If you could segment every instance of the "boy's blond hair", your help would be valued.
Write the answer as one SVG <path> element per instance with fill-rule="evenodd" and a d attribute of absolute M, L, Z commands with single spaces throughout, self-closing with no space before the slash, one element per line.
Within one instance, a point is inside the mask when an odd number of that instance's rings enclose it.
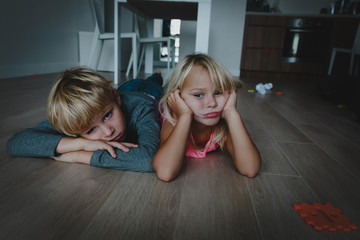
<path fill-rule="evenodd" d="M 64 71 L 59 78 L 53 87 L 49 95 L 47 103 L 47 112 L 49 121 L 55 129 L 69 136 L 77 136 L 81 134 L 89 128 L 94 116 L 102 112 L 106 106 L 116 101 L 115 89 L 111 85 L 111 81 L 107 80 L 99 74 L 92 70 L 84 68 L 78 67 Z"/>
<path fill-rule="evenodd" d="M 161 111 L 163 115 L 171 124 L 175 126 L 176 122 L 173 116 L 170 108 L 166 102 L 167 97 L 176 89 L 182 90 L 186 77 L 187 77 L 194 65 L 202 66 L 207 70 L 210 76 L 212 82 L 217 90 L 222 93 L 225 91 L 230 91 L 241 87 L 240 81 L 235 80 L 225 68 L 219 63 L 209 56 L 204 54 L 191 54 L 193 55 L 188 55 L 182 60 L 178 63 L 171 76 L 167 84 L 167 88 L 165 94 L 161 100 L 159 106 L 161 107 Z M 215 134 L 214 141 L 219 144 L 220 148 L 223 149 L 225 143 L 228 136 L 228 129 L 225 122 L 222 118 L 214 128 Z"/>

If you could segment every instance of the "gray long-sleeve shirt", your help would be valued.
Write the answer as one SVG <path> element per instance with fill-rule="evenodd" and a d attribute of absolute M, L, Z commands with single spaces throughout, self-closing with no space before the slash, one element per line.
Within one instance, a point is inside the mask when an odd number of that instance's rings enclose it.
<path fill-rule="evenodd" d="M 130 152 L 123 152 L 122 150 L 116 149 L 117 158 L 112 158 L 106 150 L 99 150 L 93 153 L 90 161 L 90 165 L 95 166 L 123 170 L 145 172 L 154 171 L 152 167 L 152 158 L 158 149 L 160 142 L 159 138 L 160 130 L 158 119 L 157 102 L 144 94 L 128 92 L 126 93 L 119 93 L 121 98 L 121 108 L 124 114 L 127 124 L 127 132 L 125 141 L 136 143 L 140 146 L 136 148 L 131 148 Z M 55 156 L 55 150 L 59 142 L 65 135 L 55 130 L 47 119 L 33 127 L 25 129 L 13 135 L 7 142 L 7 152 L 12 155 L 26 157 L 51 157 Z"/>

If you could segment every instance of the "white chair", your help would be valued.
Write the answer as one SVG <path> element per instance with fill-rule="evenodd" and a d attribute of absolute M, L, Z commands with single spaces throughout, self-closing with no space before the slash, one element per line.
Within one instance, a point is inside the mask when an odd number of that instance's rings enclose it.
<path fill-rule="evenodd" d="M 102 51 L 104 42 L 106 40 L 114 40 L 114 33 L 105 33 L 104 22 L 103 1 L 95 0 L 89 0 L 90 7 L 95 24 L 95 28 L 94 33 L 87 65 L 91 66 L 94 60 L 96 48 L 98 41 L 100 41 L 100 51 L 97 57 L 96 56 L 96 61 L 94 69 L 97 70 Z M 134 32 L 127 33 L 121 33 L 121 38 L 130 38 L 132 41 L 132 51 L 125 76 L 129 76 L 130 70 L 132 64 L 133 70 L 133 78 L 137 78 L 136 77 L 138 73 L 137 58 L 137 53 L 138 35 Z"/>
<path fill-rule="evenodd" d="M 174 67 L 175 57 L 175 38 L 170 36 L 168 37 L 149 37 L 148 31 L 146 23 L 146 19 L 143 18 L 137 15 L 135 18 L 135 31 L 139 34 L 139 38 L 141 50 L 141 52 L 138 69 L 140 69 L 144 56 L 147 46 L 151 44 L 153 45 L 156 44 L 167 43 L 168 52 L 167 57 L 167 69 L 169 72 L 170 68 L 170 61 L 173 68 Z"/>
<path fill-rule="evenodd" d="M 350 54 L 350 62 L 349 75 L 352 75 L 354 68 L 355 55 L 360 54 L 360 25 L 359 23 L 356 35 L 354 41 L 353 46 L 351 49 L 341 48 L 334 48 L 333 47 L 328 71 L 328 75 L 331 75 L 332 70 L 335 59 L 336 53 L 339 52 L 346 53 Z"/>

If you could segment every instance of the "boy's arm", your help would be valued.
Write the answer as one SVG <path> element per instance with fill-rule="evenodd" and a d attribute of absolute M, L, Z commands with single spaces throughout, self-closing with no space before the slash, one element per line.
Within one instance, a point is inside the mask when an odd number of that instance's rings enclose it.
<path fill-rule="evenodd" d="M 127 130 L 126 135 L 137 134 L 138 138 L 138 147 L 130 148 L 130 152 L 125 152 L 116 148 L 116 158 L 112 158 L 110 154 L 106 151 L 96 151 L 92 156 L 90 162 L 91 165 L 100 167 L 139 172 L 150 172 L 154 171 L 152 165 L 152 159 L 159 146 L 160 142 L 159 138 L 160 132 L 160 128 L 156 116 L 155 107 L 149 103 L 148 105 L 144 105 L 135 113 L 131 117 L 131 123 Z"/>
<path fill-rule="evenodd" d="M 42 122 L 31 128 L 24 129 L 10 137 L 7 143 L 7 152 L 12 155 L 16 156 L 27 157 L 52 157 L 56 155 L 55 150 L 60 140 L 65 136 L 53 128 L 49 121 L 46 120 Z"/>

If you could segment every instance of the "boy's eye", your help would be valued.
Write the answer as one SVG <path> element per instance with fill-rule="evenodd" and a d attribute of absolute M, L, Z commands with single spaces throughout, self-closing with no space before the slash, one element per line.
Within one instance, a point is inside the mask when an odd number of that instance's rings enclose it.
<path fill-rule="evenodd" d="M 112 115 L 112 112 L 108 112 L 104 117 L 104 121 L 105 120 L 109 119 Z"/>
<path fill-rule="evenodd" d="M 214 95 L 220 95 L 223 94 L 219 91 L 216 91 L 215 90 Z"/>
<path fill-rule="evenodd" d="M 196 94 L 193 95 L 198 98 L 202 98 L 204 95 L 200 93 Z"/>
<path fill-rule="evenodd" d="M 90 133 L 94 132 L 95 128 L 96 127 L 92 128 L 86 133 L 88 134 L 92 134 Z"/>

